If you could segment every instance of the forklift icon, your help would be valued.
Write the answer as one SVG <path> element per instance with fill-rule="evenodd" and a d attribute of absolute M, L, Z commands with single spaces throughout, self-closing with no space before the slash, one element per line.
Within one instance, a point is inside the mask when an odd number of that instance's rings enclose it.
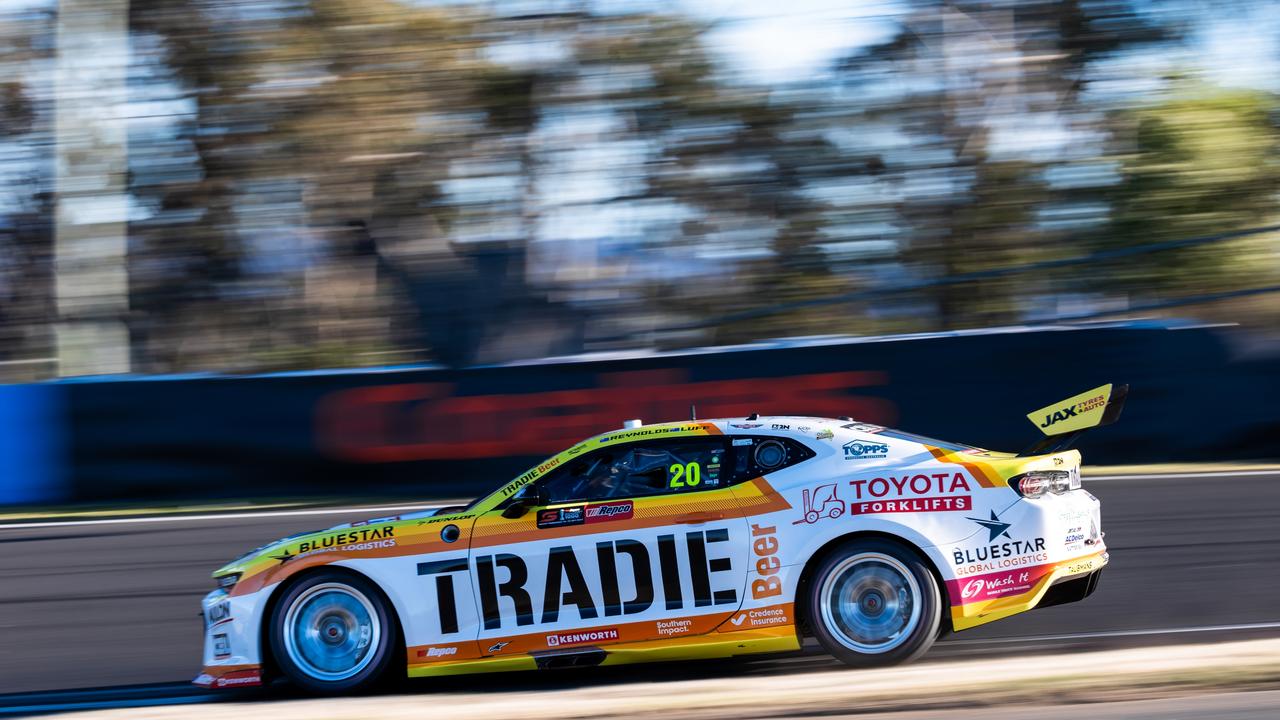
<path fill-rule="evenodd" d="M 833 519 L 841 517 L 846 511 L 844 502 L 838 498 L 835 484 L 826 484 L 802 491 L 802 498 L 804 514 L 802 520 L 797 520 L 792 524 L 809 523 L 815 523 L 824 516 Z"/>

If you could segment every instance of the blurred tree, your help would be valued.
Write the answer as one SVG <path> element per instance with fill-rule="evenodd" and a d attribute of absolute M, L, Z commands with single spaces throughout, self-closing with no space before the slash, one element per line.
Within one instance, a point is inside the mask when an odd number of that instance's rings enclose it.
<path fill-rule="evenodd" d="M 1064 235 L 1041 224 L 1039 214 L 1048 206 L 1072 198 L 1046 181 L 1046 170 L 1071 158 L 1065 137 L 1083 138 L 1095 131 L 1099 115 L 1080 101 L 1094 62 L 1122 51 L 1170 38 L 1167 30 L 1123 0 L 1078 1 L 1040 0 L 1008 4 L 918 0 L 891 40 L 860 50 L 839 64 L 845 84 L 866 99 L 850 121 L 894 140 L 885 156 L 883 177 L 894 223 L 902 227 L 901 258 L 916 277 L 939 278 L 990 268 L 1029 263 L 1075 252 Z M 1005 324 L 1022 318 L 1027 296 L 1034 293 L 1039 280 L 1023 276 L 980 284 L 944 285 L 933 291 L 937 328 Z"/>
<path fill-rule="evenodd" d="M 1276 223 L 1280 216 L 1275 205 L 1280 186 L 1280 97 L 1260 92 L 1198 86 L 1184 80 L 1176 84 L 1168 100 L 1115 112 L 1111 118 L 1117 144 L 1120 181 L 1109 189 L 1111 220 L 1106 232 L 1099 236 L 1102 247 L 1124 246 L 1206 235 Z M 1099 276 L 1099 284 L 1110 293 L 1131 296 L 1189 295 L 1272 284 L 1280 271 L 1274 251 L 1274 237 L 1254 236 L 1228 242 L 1154 254 L 1117 265 Z"/>

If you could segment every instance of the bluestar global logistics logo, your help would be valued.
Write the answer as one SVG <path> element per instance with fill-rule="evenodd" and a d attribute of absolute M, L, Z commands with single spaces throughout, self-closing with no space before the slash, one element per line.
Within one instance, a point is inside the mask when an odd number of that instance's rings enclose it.
<path fill-rule="evenodd" d="M 990 533 L 988 542 L 993 542 L 997 537 L 1002 536 L 1011 539 L 1013 538 L 1007 533 L 1012 524 L 1000 520 L 996 512 L 993 509 L 990 513 L 990 519 L 983 519 L 970 517 L 966 518 L 978 524 L 987 529 Z"/>

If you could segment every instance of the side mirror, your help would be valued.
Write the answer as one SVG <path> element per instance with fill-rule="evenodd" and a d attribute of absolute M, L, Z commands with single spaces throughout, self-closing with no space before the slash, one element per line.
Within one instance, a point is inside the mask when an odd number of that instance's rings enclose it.
<path fill-rule="evenodd" d="M 530 508 L 547 506 L 549 501 L 545 487 L 535 484 L 523 486 L 514 496 L 511 503 L 502 512 L 503 518 L 516 519 L 526 514 Z"/>

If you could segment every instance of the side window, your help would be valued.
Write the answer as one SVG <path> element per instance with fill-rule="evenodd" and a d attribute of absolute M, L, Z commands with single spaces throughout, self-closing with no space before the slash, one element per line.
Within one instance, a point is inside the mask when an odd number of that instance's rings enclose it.
<path fill-rule="evenodd" d="M 721 487 L 727 483 L 723 473 L 727 465 L 725 440 L 721 438 L 692 438 L 633 444 L 599 450 L 572 462 L 543 481 L 550 503 L 637 497 L 690 492 Z"/>
<path fill-rule="evenodd" d="M 732 440 L 734 463 L 731 480 L 732 483 L 742 482 L 798 464 L 815 456 L 815 452 L 802 444 L 788 438 L 766 437 L 734 436 Z"/>

